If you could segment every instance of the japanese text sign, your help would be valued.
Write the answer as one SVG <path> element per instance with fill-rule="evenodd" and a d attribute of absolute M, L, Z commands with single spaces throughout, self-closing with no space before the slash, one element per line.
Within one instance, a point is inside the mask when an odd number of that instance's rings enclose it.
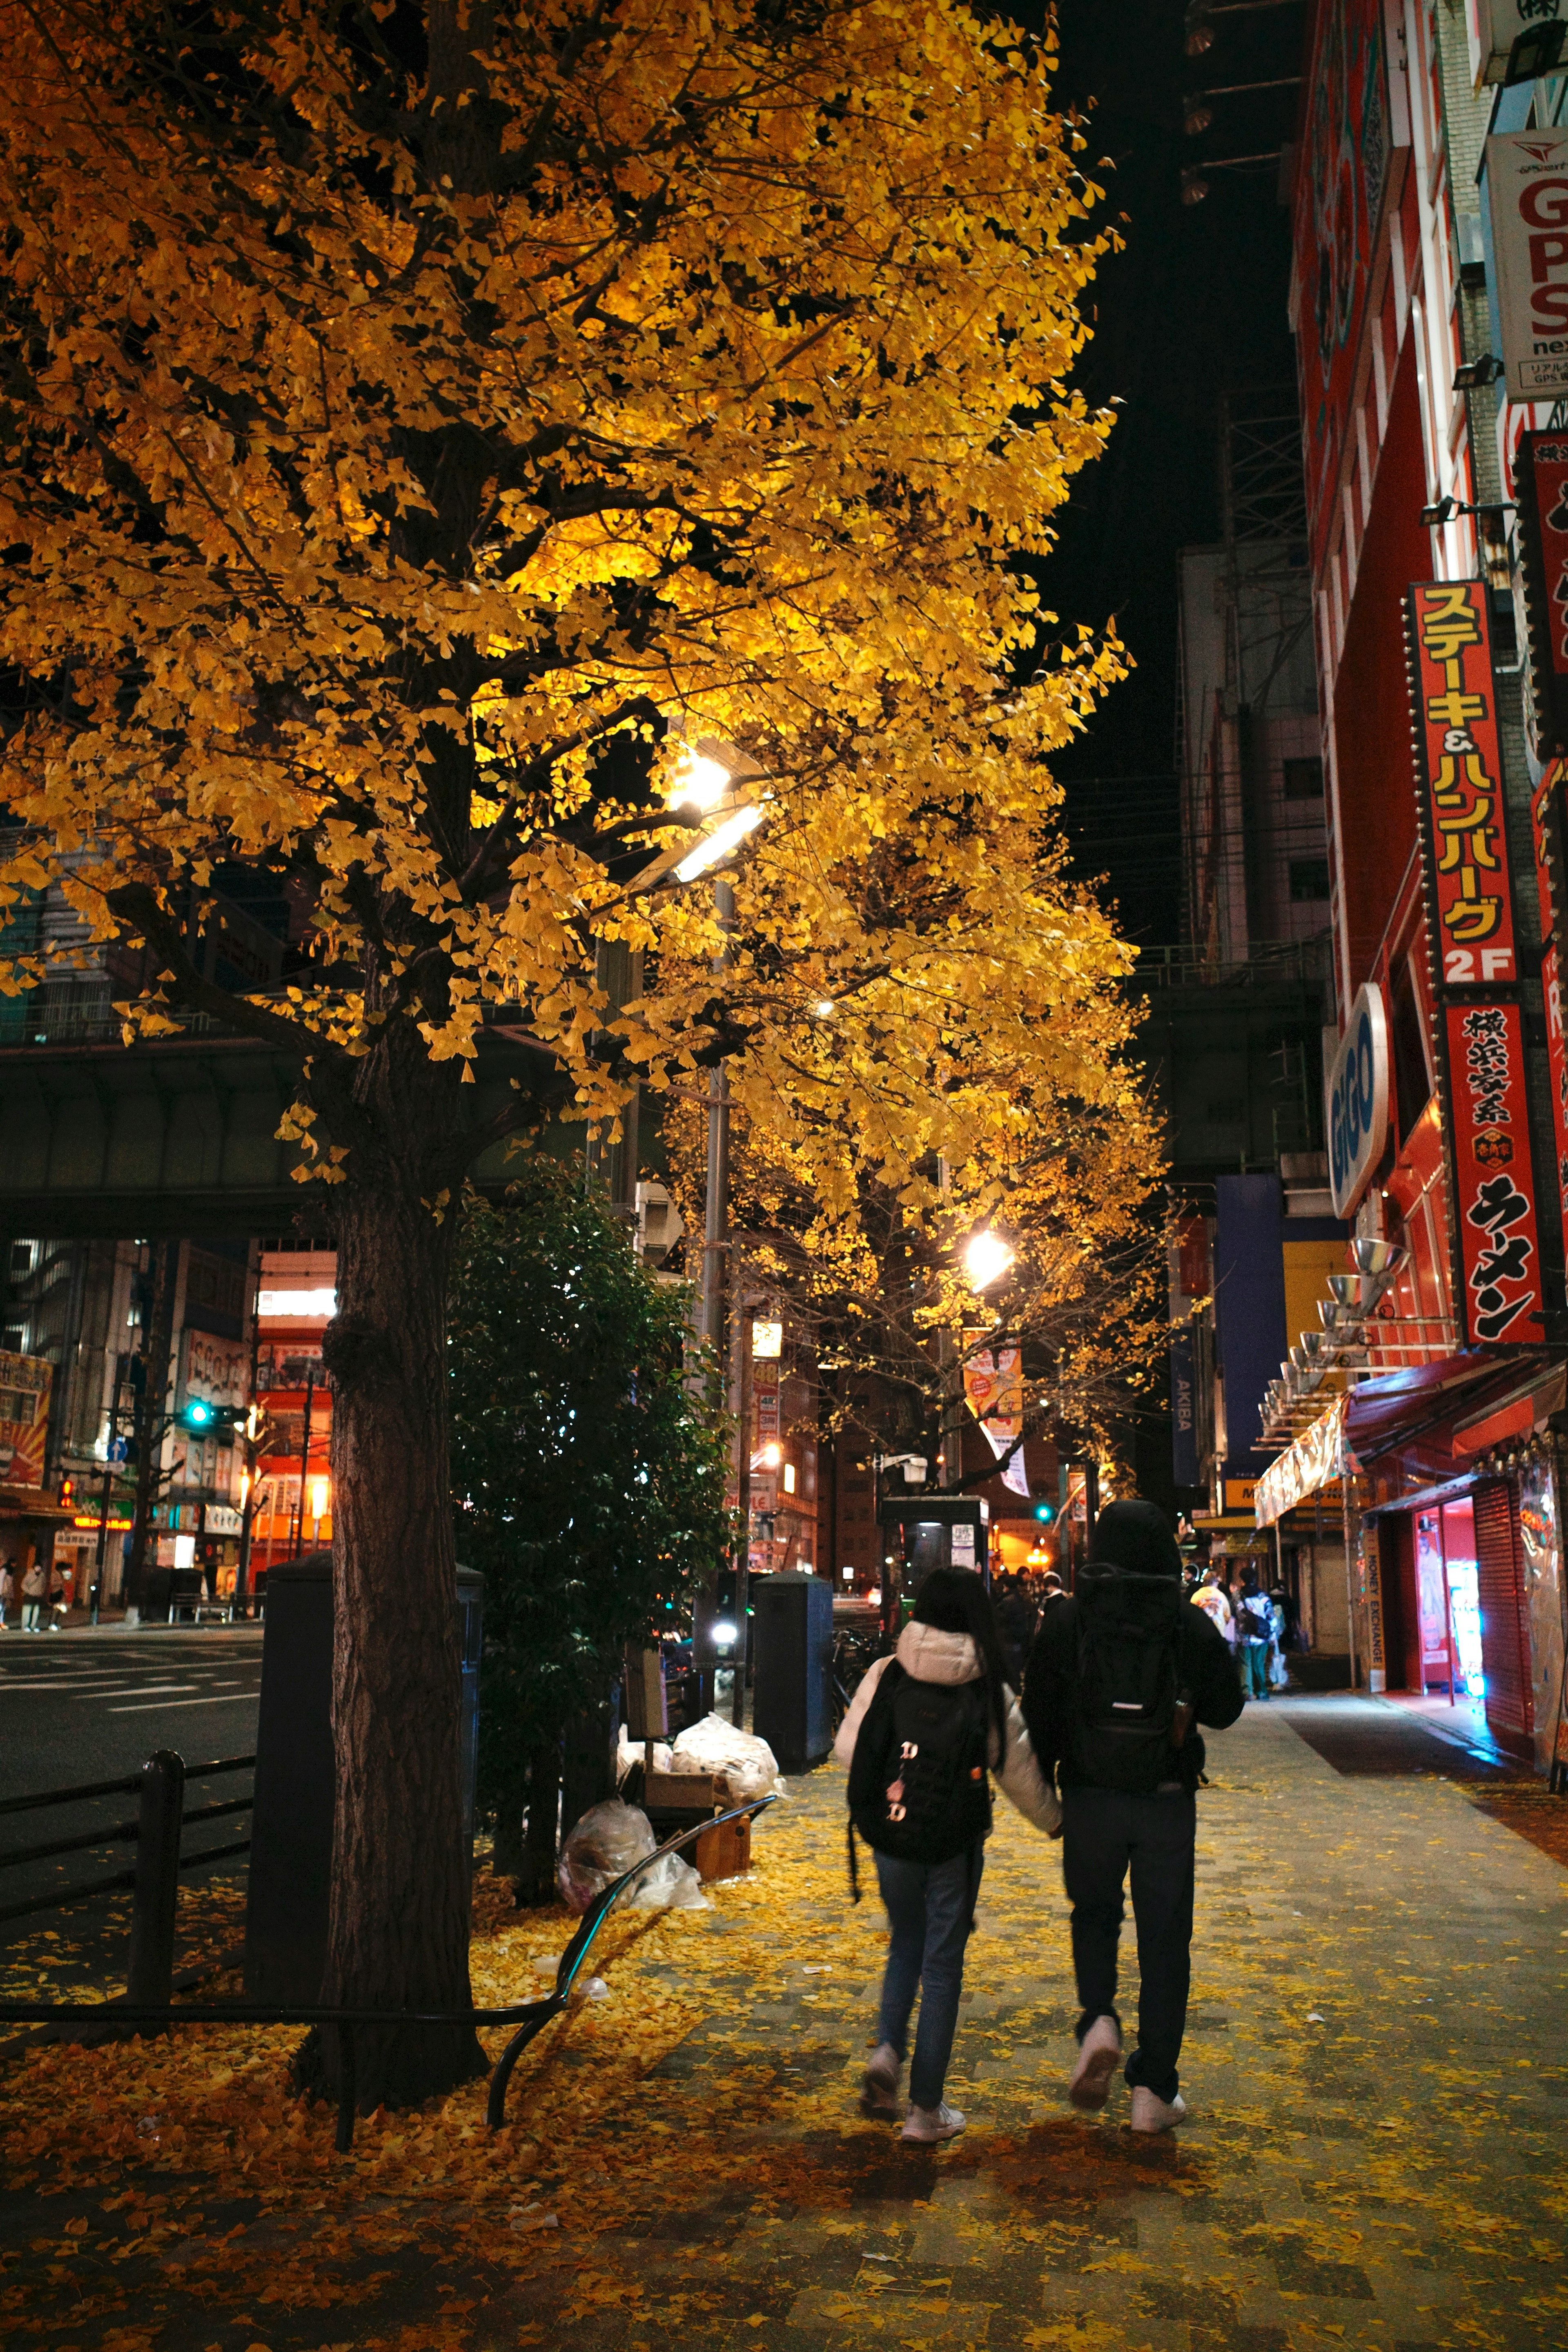
<path fill-rule="evenodd" d="M 1428 922 L 1436 983 L 1440 987 L 1512 984 L 1520 976 L 1504 828 L 1502 783 L 1486 585 L 1478 580 L 1419 584 L 1410 589 L 1408 608 L 1413 715 L 1417 752 L 1417 801 L 1427 886 Z"/>
<path fill-rule="evenodd" d="M 3 1350 L 0 1354 L 0 1485 L 27 1489 L 42 1487 L 53 1369 L 46 1360 Z"/>
<path fill-rule="evenodd" d="M 1444 1016 L 1452 1100 L 1457 1257 L 1456 1281 L 1466 1344 L 1540 1346 L 1543 1337 L 1539 1239 L 1527 1115 L 1521 1016 L 1517 1005 L 1471 1003 L 1447 1004 Z"/>
<path fill-rule="evenodd" d="M 1522 404 L 1568 392 L 1568 133 L 1559 129 L 1500 133 L 1486 141 L 1485 162 L 1496 264 L 1495 294 L 1509 397 Z"/>
<path fill-rule="evenodd" d="M 1515 464 L 1521 528 L 1521 575 L 1530 646 L 1532 712 L 1537 745 L 1542 755 L 1568 747 L 1568 436 L 1531 433 L 1522 436 Z"/>

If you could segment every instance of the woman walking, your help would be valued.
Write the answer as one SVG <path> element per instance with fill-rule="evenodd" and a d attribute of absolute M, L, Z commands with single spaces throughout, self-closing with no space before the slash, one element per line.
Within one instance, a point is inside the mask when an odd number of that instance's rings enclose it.
<path fill-rule="evenodd" d="M 1002 1643 L 984 1584 L 973 1571 L 938 1568 L 923 1580 L 893 1655 L 878 1661 L 863 1678 L 835 1742 L 836 1758 L 849 1768 L 851 1877 L 856 1832 L 871 1846 L 891 1933 L 873 2052 L 863 2078 L 862 2111 L 897 2120 L 899 2083 L 917 1990 L 921 1998 L 901 2137 L 920 2144 L 944 2141 L 963 2128 L 965 2117 L 942 2096 L 957 2021 L 964 1959 L 991 1824 L 989 1772 L 994 1770 L 1008 1799 L 1037 1825 L 1054 1836 L 1061 1820 L 1057 1795 L 1036 1764 L 1015 1695 L 1006 1681 Z"/>

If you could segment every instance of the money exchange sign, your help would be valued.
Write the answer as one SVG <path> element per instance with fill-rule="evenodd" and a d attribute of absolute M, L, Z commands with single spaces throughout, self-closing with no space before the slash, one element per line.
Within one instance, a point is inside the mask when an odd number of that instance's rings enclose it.
<path fill-rule="evenodd" d="M 1503 793 L 1486 584 L 1479 580 L 1417 584 L 1409 591 L 1408 610 L 1412 693 L 1418 754 L 1417 794 L 1435 981 L 1440 988 L 1512 985 L 1520 974 L 1503 820 Z"/>

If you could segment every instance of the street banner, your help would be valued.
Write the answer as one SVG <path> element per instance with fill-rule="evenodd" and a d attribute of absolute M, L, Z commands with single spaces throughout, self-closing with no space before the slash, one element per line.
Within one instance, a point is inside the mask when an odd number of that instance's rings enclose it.
<path fill-rule="evenodd" d="M 994 1454 L 999 1460 L 1016 1445 L 1023 1427 L 1024 1387 L 1021 1349 L 1016 1345 L 991 1349 L 980 1345 L 984 1333 L 966 1331 L 963 1381 L 965 1398 L 979 1422 Z M 1027 1498 L 1029 1491 L 1021 1446 L 1005 1465 L 1001 1475 L 1008 1489 Z"/>
<path fill-rule="evenodd" d="M 1448 1003 L 1442 1013 L 1451 1112 L 1455 1211 L 1455 1289 L 1466 1345 L 1541 1347 L 1544 1335 L 1540 1249 L 1529 1131 L 1521 1015 L 1515 1003 Z"/>
<path fill-rule="evenodd" d="M 1417 805 L 1434 981 L 1438 990 L 1513 984 L 1520 976 L 1504 823 L 1502 778 L 1486 583 L 1471 580 L 1413 585 L 1407 598 L 1407 650 L 1416 754 Z"/>
<path fill-rule="evenodd" d="M 1538 758 L 1568 749 L 1568 436 L 1531 432 L 1521 436 L 1515 463 L 1521 583 L 1529 646 L 1531 693 L 1528 714 L 1532 726 Z M 1557 241 L 1568 245 L 1568 235 Z"/>
<path fill-rule="evenodd" d="M 53 1367 L 44 1359 L 8 1351 L 0 1351 L 0 1486 L 28 1490 L 40 1490 L 43 1481 Z"/>
<path fill-rule="evenodd" d="M 1173 1332 L 1170 1349 L 1173 1430 L 1173 1479 L 1177 1487 L 1197 1488 L 1201 1482 L 1201 1468 L 1198 1452 L 1196 1417 L 1196 1371 L 1194 1334 L 1190 1323 Z"/>
<path fill-rule="evenodd" d="M 1496 268 L 1495 298 L 1509 398 L 1521 404 L 1553 399 L 1568 390 L 1568 131 L 1502 132 L 1487 139 L 1485 159 Z"/>

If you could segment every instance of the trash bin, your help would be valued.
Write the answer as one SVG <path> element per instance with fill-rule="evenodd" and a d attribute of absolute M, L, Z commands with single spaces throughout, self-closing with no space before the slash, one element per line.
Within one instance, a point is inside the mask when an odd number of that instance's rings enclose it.
<path fill-rule="evenodd" d="M 827 1582 L 808 1573 L 788 1572 L 755 1578 L 751 1586 L 754 1685 L 753 1731 L 770 1744 L 784 1772 L 797 1772 L 817 1764 L 827 1753 L 833 1741 L 830 1699 L 833 1628 L 832 1591 Z"/>
<path fill-rule="evenodd" d="M 319 1996 L 327 1951 L 331 1879 L 334 1776 L 331 1715 L 333 1610 L 331 1553 L 320 1552 L 270 1568 L 268 1577 L 245 1942 L 245 1987 L 251 2000 L 310 2003 Z M 477 1570 L 457 1570 L 462 1696 L 459 1730 L 465 1833 L 471 1854 L 474 1832 L 483 1578 Z"/>

